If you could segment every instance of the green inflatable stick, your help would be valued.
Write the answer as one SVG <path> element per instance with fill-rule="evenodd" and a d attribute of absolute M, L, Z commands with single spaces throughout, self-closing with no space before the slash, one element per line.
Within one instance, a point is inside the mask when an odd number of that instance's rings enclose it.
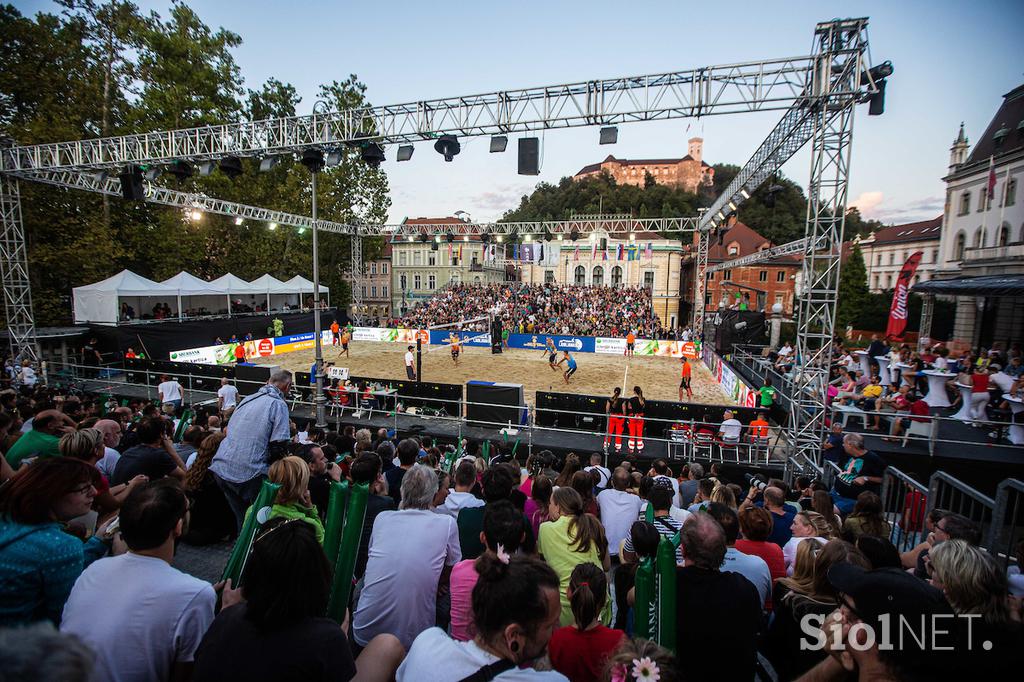
<path fill-rule="evenodd" d="M 324 551 L 333 570 L 337 561 L 344 524 L 346 508 L 349 496 L 349 482 L 332 482 L 329 491 L 329 499 L 325 526 Z"/>
<path fill-rule="evenodd" d="M 265 509 L 269 510 L 281 485 L 264 480 L 256 500 L 250 509 L 253 513 L 248 513 L 243 524 L 242 530 L 237 539 L 222 576 L 222 580 L 231 580 L 233 588 L 239 588 L 242 571 L 252 545 L 257 528 L 267 521 L 265 513 L 261 513 Z"/>
<path fill-rule="evenodd" d="M 358 484 L 351 487 L 339 554 L 335 566 L 332 589 L 326 616 L 341 624 L 344 620 L 351 592 L 354 567 L 361 539 L 368 497 L 368 484 Z"/>
<path fill-rule="evenodd" d="M 641 561 L 635 576 L 634 627 L 634 636 L 638 638 L 649 639 L 656 630 L 656 623 L 652 622 L 654 618 L 652 611 L 652 604 L 654 597 L 654 563 L 649 557 Z"/>
<path fill-rule="evenodd" d="M 675 551 L 678 544 L 678 533 L 674 541 L 663 537 L 658 545 L 656 561 L 658 578 L 658 625 L 657 640 L 659 644 L 673 651 L 676 649 L 676 556 Z"/>

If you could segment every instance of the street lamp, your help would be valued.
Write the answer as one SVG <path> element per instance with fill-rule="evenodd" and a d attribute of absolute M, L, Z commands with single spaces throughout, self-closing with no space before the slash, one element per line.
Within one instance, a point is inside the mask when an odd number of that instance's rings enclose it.
<path fill-rule="evenodd" d="M 316 426 L 321 429 L 326 429 L 326 410 L 325 397 L 322 389 L 323 383 L 323 358 L 321 338 L 321 322 L 319 292 L 318 233 L 317 198 L 317 175 L 325 167 L 324 153 L 318 149 L 310 149 L 303 152 L 301 161 L 307 168 L 311 175 L 312 260 L 314 321 L 315 361 L 313 383 Z M 313 109 L 314 115 L 328 112 L 328 105 L 321 100 L 315 103 Z"/>

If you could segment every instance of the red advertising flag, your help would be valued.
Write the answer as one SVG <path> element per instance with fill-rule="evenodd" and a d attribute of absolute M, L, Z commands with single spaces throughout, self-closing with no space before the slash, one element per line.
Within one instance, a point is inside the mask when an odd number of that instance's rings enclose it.
<path fill-rule="evenodd" d="M 904 264 L 897 278 L 894 291 L 886 333 L 887 338 L 898 340 L 902 339 L 907 326 L 908 310 L 908 296 L 914 275 L 923 255 L 922 251 L 917 251 L 910 256 Z"/>

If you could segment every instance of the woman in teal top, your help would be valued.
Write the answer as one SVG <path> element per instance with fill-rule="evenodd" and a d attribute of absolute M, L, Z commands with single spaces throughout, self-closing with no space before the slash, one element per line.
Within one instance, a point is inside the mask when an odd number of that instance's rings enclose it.
<path fill-rule="evenodd" d="M 64 531 L 66 522 L 88 513 L 92 506 L 99 477 L 98 470 L 81 460 L 60 457 L 36 461 L 18 474 L 0 493 L 0 627 L 25 624 L 47 619 L 57 624 L 73 585 L 86 566 L 106 553 L 107 546 L 95 535 L 86 542 Z"/>

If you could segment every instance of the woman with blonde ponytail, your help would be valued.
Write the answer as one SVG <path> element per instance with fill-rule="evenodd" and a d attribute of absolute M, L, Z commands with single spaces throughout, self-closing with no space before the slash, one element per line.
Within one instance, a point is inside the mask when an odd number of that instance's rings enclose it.
<path fill-rule="evenodd" d="M 590 563 L 605 570 L 610 568 L 607 541 L 603 527 L 596 517 L 583 511 L 583 499 L 576 490 L 570 487 L 554 489 L 549 505 L 549 521 L 540 525 L 537 547 L 539 553 L 559 576 L 561 609 L 560 624 L 564 626 L 573 623 L 573 615 L 567 592 L 572 572 L 580 563 Z"/>

